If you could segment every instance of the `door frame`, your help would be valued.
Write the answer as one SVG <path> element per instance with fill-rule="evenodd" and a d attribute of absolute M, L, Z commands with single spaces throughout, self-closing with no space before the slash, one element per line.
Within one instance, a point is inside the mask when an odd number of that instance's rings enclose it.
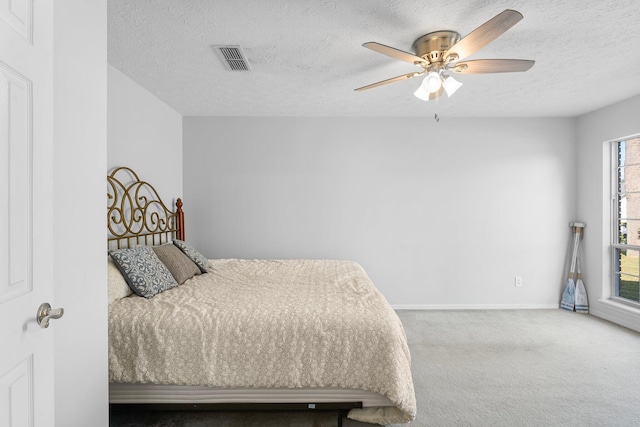
<path fill-rule="evenodd" d="M 64 317 L 57 322 L 54 344 L 55 388 L 55 425 L 69 427 L 90 425 L 107 427 L 108 423 L 108 406 L 106 229 L 107 113 L 107 0 L 53 0 L 54 28 L 53 86 L 54 96 L 54 151 L 53 155 L 54 169 L 54 297 L 57 304 L 65 309 Z M 51 0 L 33 0 L 37 5 Z"/>

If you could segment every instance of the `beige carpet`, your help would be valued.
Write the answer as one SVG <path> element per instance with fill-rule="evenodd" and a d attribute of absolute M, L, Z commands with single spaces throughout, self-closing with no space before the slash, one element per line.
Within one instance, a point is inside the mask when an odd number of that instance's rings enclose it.
<path fill-rule="evenodd" d="M 418 416 L 410 426 L 640 426 L 640 334 L 593 317 L 559 310 L 520 310 L 492 311 L 400 311 L 399 315 L 405 327 L 413 359 L 412 368 L 418 403 Z M 267 427 L 274 426 L 321 427 L 338 425 L 334 414 L 277 413 L 150 413 L 112 416 L 110 425 L 114 427 L 184 426 Z M 345 427 L 365 426 L 361 423 L 345 421 Z"/>

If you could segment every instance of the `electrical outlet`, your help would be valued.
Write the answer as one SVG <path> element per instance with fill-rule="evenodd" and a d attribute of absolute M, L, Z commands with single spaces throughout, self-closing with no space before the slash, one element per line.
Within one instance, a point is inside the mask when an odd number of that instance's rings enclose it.
<path fill-rule="evenodd" d="M 523 285 L 523 280 L 521 276 L 515 276 L 515 282 L 514 280 L 515 286 L 516 287 L 522 287 Z"/>

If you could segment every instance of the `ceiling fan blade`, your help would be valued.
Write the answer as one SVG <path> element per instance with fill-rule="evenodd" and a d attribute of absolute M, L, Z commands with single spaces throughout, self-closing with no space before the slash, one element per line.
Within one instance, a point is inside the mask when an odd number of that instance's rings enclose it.
<path fill-rule="evenodd" d="M 427 64 L 427 61 L 420 57 L 410 53 L 388 46 L 375 42 L 366 42 L 362 46 L 382 54 L 389 56 L 393 58 L 413 64 L 418 65 L 423 64 Z"/>
<path fill-rule="evenodd" d="M 514 10 L 508 9 L 497 15 L 474 30 L 449 49 L 443 56 L 445 63 L 450 56 L 454 55 L 458 56 L 454 60 L 466 58 L 491 42 L 504 33 L 523 18 L 522 14 Z"/>
<path fill-rule="evenodd" d="M 399 76 L 388 79 L 381 81 L 368 85 L 354 89 L 356 91 L 360 91 L 369 89 L 377 87 L 395 82 L 412 78 L 422 74 L 426 71 L 422 71 L 420 72 L 414 72 Z"/>
<path fill-rule="evenodd" d="M 461 62 L 446 67 L 457 73 L 466 74 L 504 73 L 507 72 L 523 72 L 529 70 L 534 65 L 535 61 L 531 60 L 507 59 L 480 59 Z"/>

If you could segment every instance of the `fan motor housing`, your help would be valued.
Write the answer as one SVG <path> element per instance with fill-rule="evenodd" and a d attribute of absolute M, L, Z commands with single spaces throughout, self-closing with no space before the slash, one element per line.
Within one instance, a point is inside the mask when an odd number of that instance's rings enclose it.
<path fill-rule="evenodd" d="M 436 31 L 424 35 L 415 40 L 412 47 L 417 56 L 422 57 L 430 63 L 438 62 L 442 62 L 444 53 L 460 40 L 460 34 L 454 31 Z"/>

